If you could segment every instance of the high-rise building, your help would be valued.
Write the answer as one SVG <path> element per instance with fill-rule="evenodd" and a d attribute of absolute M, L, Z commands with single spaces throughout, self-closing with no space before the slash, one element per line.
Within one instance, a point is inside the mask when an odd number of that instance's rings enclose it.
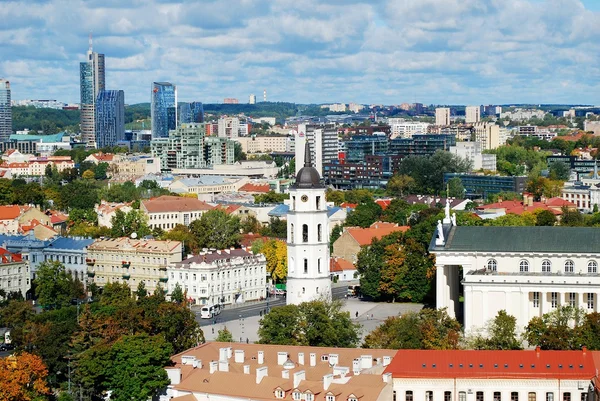
<path fill-rule="evenodd" d="M 250 94 L 249 97 L 249 104 L 255 104 L 256 102 L 256 96 L 254 94 Z"/>
<path fill-rule="evenodd" d="M 445 126 L 450 125 L 450 108 L 436 108 L 435 111 L 435 117 L 436 125 L 441 126 Z"/>
<path fill-rule="evenodd" d="M 480 106 L 467 106 L 465 109 L 465 121 L 467 124 L 471 124 L 478 123 L 480 120 Z"/>
<path fill-rule="evenodd" d="M 0 79 L 0 142 L 7 142 L 12 134 L 12 121 L 11 98 L 10 82 L 8 80 Z"/>
<path fill-rule="evenodd" d="M 500 144 L 500 127 L 495 124 L 487 122 L 479 122 L 474 125 L 475 137 L 475 141 L 480 142 L 482 150 L 489 150 L 496 149 Z"/>
<path fill-rule="evenodd" d="M 185 103 L 179 106 L 179 111 L 178 124 L 187 123 L 204 123 L 204 115 L 203 104 L 200 102 L 192 102 L 190 103 Z"/>
<path fill-rule="evenodd" d="M 288 272 L 287 277 L 287 304 L 298 304 L 318 299 L 331 300 L 330 259 L 327 208 L 325 196 L 326 187 L 321 182 L 320 176 L 316 168 L 312 165 L 309 142 L 305 142 L 304 165 L 298 172 L 295 184 L 289 190 L 291 202 L 290 209 L 287 219 L 288 234 L 287 239 Z"/>
<path fill-rule="evenodd" d="M 151 105 L 151 122 L 152 138 L 167 138 L 169 135 L 169 130 L 174 130 L 177 126 L 177 90 L 176 86 L 168 82 L 155 82 L 152 84 Z"/>
<path fill-rule="evenodd" d="M 98 149 L 110 146 L 115 146 L 120 141 L 124 140 L 125 133 L 124 118 L 124 91 L 120 90 L 103 90 L 99 92 L 96 100 L 95 117 L 95 123 L 96 145 Z"/>
<path fill-rule="evenodd" d="M 248 126 L 248 121 L 237 117 L 222 116 L 218 122 L 218 136 L 224 138 L 233 139 L 237 138 L 241 136 L 247 136 L 250 130 Z"/>
<path fill-rule="evenodd" d="M 81 101 L 80 126 L 82 141 L 89 147 L 94 147 L 96 143 L 95 132 L 95 103 L 99 92 L 105 89 L 105 55 L 93 52 L 92 47 L 92 42 L 90 36 L 90 43 L 85 62 L 80 62 L 80 93 Z"/>
<path fill-rule="evenodd" d="M 305 141 L 309 141 L 310 145 L 311 157 L 314 162 L 314 166 L 321 175 L 323 174 L 323 164 L 332 162 L 338 160 L 339 154 L 339 139 L 337 129 L 335 124 L 325 124 L 321 125 L 313 124 L 299 124 L 295 137 L 295 146 L 296 160 L 304 160 Z M 296 169 L 297 174 L 302 166 L 297 162 Z"/>

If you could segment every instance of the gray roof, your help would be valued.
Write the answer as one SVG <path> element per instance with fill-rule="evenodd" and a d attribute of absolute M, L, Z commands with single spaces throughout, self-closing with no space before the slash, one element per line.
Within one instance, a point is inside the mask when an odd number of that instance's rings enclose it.
<path fill-rule="evenodd" d="M 482 252 L 539 252 L 580 253 L 596 253 L 600 244 L 600 228 L 576 227 L 518 227 L 456 226 L 448 230 L 446 226 L 444 230 L 446 241 L 445 246 L 435 246 L 435 234 L 429 249 L 433 251 L 442 251 L 459 252 L 463 251 Z"/>

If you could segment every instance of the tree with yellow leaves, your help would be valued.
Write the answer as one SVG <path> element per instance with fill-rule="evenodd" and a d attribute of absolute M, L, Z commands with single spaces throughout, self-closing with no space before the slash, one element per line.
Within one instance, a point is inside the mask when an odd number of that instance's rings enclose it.
<path fill-rule="evenodd" d="M 4 358 L 0 358 L 0 400 L 7 401 L 28 401 L 38 399 L 50 393 L 49 389 L 46 382 L 48 371 L 41 358 L 36 355 L 24 352 L 12 357 Z"/>
<path fill-rule="evenodd" d="M 275 282 L 281 282 L 287 277 L 287 247 L 284 241 L 272 239 L 264 243 L 261 251 L 265 256 L 267 263 L 267 271 Z"/>

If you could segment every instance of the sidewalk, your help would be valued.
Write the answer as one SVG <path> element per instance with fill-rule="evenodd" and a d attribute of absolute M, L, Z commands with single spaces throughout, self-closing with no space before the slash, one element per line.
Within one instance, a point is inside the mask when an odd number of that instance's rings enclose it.
<path fill-rule="evenodd" d="M 266 306 L 267 300 L 265 299 L 263 300 L 256 300 L 248 301 L 241 303 L 225 304 L 222 310 L 230 310 L 260 304 L 265 304 Z M 280 300 L 283 296 L 279 295 L 277 296 L 273 296 L 269 298 L 269 302 L 272 302 L 276 300 Z M 191 305 L 191 309 L 199 312 L 203 305 Z"/>

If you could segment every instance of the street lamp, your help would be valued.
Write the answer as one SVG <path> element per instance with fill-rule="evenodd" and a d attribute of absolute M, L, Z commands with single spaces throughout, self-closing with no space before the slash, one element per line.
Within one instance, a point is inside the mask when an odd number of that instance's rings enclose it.
<path fill-rule="evenodd" d="M 240 342 L 243 342 L 244 330 L 244 320 L 243 315 L 240 314 L 239 316 L 239 320 L 241 332 Z"/>

